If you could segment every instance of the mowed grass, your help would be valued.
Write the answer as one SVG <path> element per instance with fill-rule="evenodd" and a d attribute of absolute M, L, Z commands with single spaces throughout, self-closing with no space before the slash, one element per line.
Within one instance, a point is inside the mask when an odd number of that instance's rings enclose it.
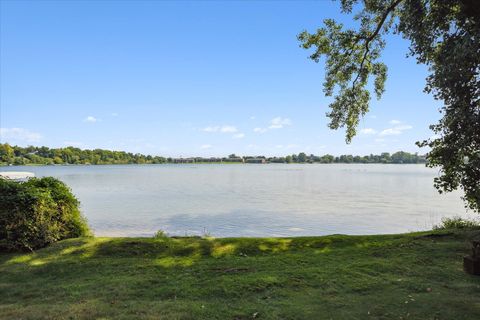
<path fill-rule="evenodd" d="M 465 274 L 462 269 L 462 256 L 469 252 L 469 240 L 480 239 L 480 231 L 444 231 L 395 235 L 359 236 L 334 235 L 322 237 L 288 238 L 230 238 L 220 239 L 186 238 L 83 238 L 67 240 L 30 254 L 0 254 L 0 318 L 5 319 L 480 319 L 480 277 Z"/>

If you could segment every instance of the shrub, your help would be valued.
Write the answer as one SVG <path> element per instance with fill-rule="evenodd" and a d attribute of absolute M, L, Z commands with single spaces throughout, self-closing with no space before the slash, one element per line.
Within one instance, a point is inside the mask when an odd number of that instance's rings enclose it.
<path fill-rule="evenodd" d="M 64 183 L 52 177 L 34 178 L 24 182 L 17 182 L 0 179 L 0 249 L 9 251 L 22 250 L 33 250 L 44 247 L 59 240 L 76 237 L 90 235 L 89 229 L 85 219 L 79 211 L 79 202 Z"/>
<path fill-rule="evenodd" d="M 442 219 L 442 223 L 440 225 L 436 225 L 432 228 L 435 230 L 450 229 L 480 229 L 480 223 L 479 221 L 471 220 L 464 219 L 460 217 L 454 217 L 452 218 L 444 218 Z"/>

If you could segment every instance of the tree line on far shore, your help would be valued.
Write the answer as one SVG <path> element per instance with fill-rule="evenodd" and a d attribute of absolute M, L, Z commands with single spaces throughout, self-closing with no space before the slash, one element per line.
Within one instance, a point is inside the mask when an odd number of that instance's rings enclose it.
<path fill-rule="evenodd" d="M 385 152 L 378 155 L 373 154 L 362 156 L 345 155 L 335 156 L 327 154 L 320 156 L 303 153 L 289 155 L 282 157 L 248 156 L 242 157 L 232 154 L 227 157 L 219 157 L 205 158 L 201 157 L 185 158 L 176 158 L 146 155 L 121 151 L 114 151 L 101 149 L 85 150 L 73 147 L 58 148 L 54 148 L 30 146 L 26 147 L 12 146 L 7 143 L 0 145 L 0 165 L 26 165 L 85 164 L 99 165 L 100 164 L 153 164 L 176 163 L 194 163 L 247 162 L 253 159 L 259 160 L 266 163 L 399 163 L 425 163 L 425 156 L 401 151 L 392 154 Z"/>

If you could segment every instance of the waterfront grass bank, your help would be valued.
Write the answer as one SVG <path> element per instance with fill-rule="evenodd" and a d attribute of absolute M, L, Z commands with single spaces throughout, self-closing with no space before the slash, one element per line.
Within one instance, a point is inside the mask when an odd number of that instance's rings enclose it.
<path fill-rule="evenodd" d="M 65 240 L 31 254 L 0 253 L 0 319 L 266 319 L 480 319 L 480 278 L 466 274 L 462 271 L 462 257 L 469 252 L 469 240 L 480 238 L 480 231 L 440 231 L 394 235 L 354 236 L 337 235 L 318 237 L 286 238 L 230 238 L 218 239 L 186 238 L 82 238 Z"/>

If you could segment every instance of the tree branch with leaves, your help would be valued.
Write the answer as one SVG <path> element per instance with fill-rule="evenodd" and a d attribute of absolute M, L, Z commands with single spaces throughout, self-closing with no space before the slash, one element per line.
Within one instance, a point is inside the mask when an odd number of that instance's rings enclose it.
<path fill-rule="evenodd" d="M 360 120 L 369 111 L 370 97 L 369 84 L 373 84 L 373 90 L 378 100 L 384 93 L 388 67 L 379 60 L 386 43 L 384 38 L 389 32 L 397 34 L 410 41 L 409 56 L 415 57 L 418 63 L 427 65 L 429 72 L 424 91 L 443 103 L 439 109 L 443 118 L 436 124 L 429 126 L 435 134 L 434 138 L 421 141 L 417 145 L 430 148 L 427 157 L 429 166 L 442 168 L 434 183 L 439 192 L 447 192 L 460 188 L 464 191 L 464 199 L 467 207 L 480 213 L 480 6 L 476 0 L 340 0 L 342 13 L 351 14 L 354 8 L 360 8 L 353 17 L 360 25 L 355 29 L 347 29 L 332 19 L 325 19 L 323 27 L 312 33 L 304 31 L 297 36 L 304 49 L 315 49 L 309 58 L 318 63 L 323 56 L 326 66 L 324 89 L 326 96 L 334 96 L 327 115 L 330 119 L 329 127 L 333 129 L 346 128 L 346 142 L 351 143 Z"/>

